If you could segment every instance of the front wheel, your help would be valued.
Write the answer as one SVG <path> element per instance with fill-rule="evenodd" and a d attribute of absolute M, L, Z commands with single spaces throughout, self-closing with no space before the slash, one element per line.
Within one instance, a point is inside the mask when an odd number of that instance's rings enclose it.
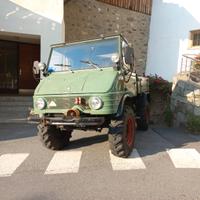
<path fill-rule="evenodd" d="M 109 129 L 109 141 L 111 152 L 115 155 L 119 157 L 128 157 L 132 151 L 132 150 L 134 146 L 135 139 L 136 123 L 134 113 L 132 107 L 128 106 L 125 106 L 124 110 L 123 115 L 120 120 L 112 120 Z"/>
<path fill-rule="evenodd" d="M 49 149 L 56 150 L 60 150 L 62 149 L 69 144 L 69 140 L 71 136 L 71 132 L 73 131 L 62 131 L 54 126 L 46 126 L 42 124 L 39 124 L 38 127 L 38 135 L 44 146 Z"/>

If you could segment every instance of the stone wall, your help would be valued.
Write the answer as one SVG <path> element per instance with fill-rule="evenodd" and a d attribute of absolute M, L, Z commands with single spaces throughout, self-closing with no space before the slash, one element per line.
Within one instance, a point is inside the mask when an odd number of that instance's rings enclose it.
<path fill-rule="evenodd" d="M 175 125 L 178 126 L 183 125 L 186 123 L 187 119 L 187 114 L 191 113 L 197 116 L 200 116 L 200 84 L 198 84 L 190 80 L 188 80 L 188 77 L 183 75 L 178 75 L 174 78 L 173 83 L 173 90 L 171 98 L 171 106 L 172 110 L 174 113 Z"/>
<path fill-rule="evenodd" d="M 147 50 L 148 41 L 149 33 L 150 17 L 151 16 L 136 12 L 126 9 L 116 7 L 100 2 L 93 0 L 71 0 L 65 4 L 65 12 L 66 42 L 70 42 L 95 38 L 108 35 L 121 34 L 131 43 L 135 50 L 136 66 L 137 72 L 141 74 L 145 71 L 146 66 Z"/>

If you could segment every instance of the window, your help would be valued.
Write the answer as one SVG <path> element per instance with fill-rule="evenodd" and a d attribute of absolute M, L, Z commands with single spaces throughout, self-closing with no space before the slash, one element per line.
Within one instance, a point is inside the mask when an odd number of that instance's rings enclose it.
<path fill-rule="evenodd" d="M 200 30 L 194 30 L 196 31 L 191 31 L 191 47 L 200 47 Z"/>
<path fill-rule="evenodd" d="M 91 68 L 98 68 L 111 67 L 116 64 L 115 63 L 112 59 L 114 55 L 115 56 L 119 55 L 119 37 L 112 37 L 114 38 L 109 38 L 98 40 L 82 42 L 64 46 L 60 47 L 53 47 L 48 68 L 49 73 L 50 72 L 55 72 L 69 70 L 81 70 Z"/>

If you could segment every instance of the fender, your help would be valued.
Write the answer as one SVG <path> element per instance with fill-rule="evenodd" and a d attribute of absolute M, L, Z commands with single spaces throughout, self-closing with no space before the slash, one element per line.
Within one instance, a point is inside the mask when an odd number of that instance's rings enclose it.
<path fill-rule="evenodd" d="M 119 106 L 117 112 L 116 117 L 120 117 L 122 115 L 124 107 L 125 102 L 127 99 L 128 98 L 132 97 L 128 94 L 125 94 L 122 98 Z"/>

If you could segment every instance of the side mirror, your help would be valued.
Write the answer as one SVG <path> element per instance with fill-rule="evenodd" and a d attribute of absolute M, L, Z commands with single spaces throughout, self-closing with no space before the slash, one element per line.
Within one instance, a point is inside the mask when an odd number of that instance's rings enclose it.
<path fill-rule="evenodd" d="M 42 63 L 38 61 L 34 61 L 33 66 L 33 73 L 36 75 L 40 74 L 40 71 L 44 72 L 44 71 L 46 67 L 45 63 Z"/>
<path fill-rule="evenodd" d="M 128 46 L 126 47 L 125 48 L 124 57 L 125 59 L 125 63 L 131 65 L 135 64 L 134 63 L 134 49 Z"/>
<path fill-rule="evenodd" d="M 112 62 L 117 63 L 118 63 L 120 58 L 118 53 L 114 53 L 111 57 Z"/>

